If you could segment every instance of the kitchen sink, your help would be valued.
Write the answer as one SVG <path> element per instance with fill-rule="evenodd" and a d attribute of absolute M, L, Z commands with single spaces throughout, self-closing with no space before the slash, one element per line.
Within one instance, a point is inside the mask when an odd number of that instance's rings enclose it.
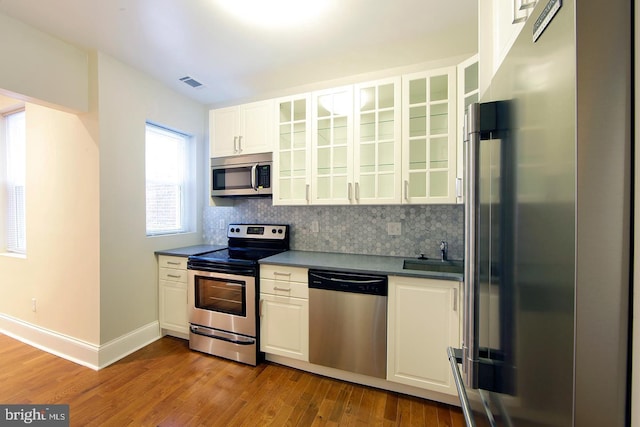
<path fill-rule="evenodd" d="M 403 265 L 403 269 L 408 270 L 414 270 L 438 272 L 463 274 L 464 268 L 464 260 L 446 260 L 444 261 L 436 259 L 417 259 L 405 259 Z"/>

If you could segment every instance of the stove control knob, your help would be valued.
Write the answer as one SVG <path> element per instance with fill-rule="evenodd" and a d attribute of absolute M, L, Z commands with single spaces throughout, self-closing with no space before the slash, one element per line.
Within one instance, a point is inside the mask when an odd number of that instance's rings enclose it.
<path fill-rule="evenodd" d="M 274 233 L 276 233 L 276 229 L 274 229 L 276 228 L 272 229 L 272 233 L 276 234 Z"/>
<path fill-rule="evenodd" d="M 282 229 L 278 229 L 278 233 L 281 234 L 283 233 L 283 230 Z"/>

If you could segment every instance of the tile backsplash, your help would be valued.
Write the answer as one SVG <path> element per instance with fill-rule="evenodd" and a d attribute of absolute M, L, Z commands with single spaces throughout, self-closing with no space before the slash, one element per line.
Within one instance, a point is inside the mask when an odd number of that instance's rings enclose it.
<path fill-rule="evenodd" d="M 206 243 L 215 244 L 227 244 L 226 227 L 229 223 L 276 223 L 289 224 L 291 228 L 290 245 L 293 250 L 347 253 L 412 257 L 423 253 L 428 257 L 440 257 L 439 243 L 442 239 L 448 242 L 449 259 L 461 259 L 463 255 L 463 229 L 464 205 L 325 206 L 272 206 L 271 198 L 257 198 L 255 199 L 236 199 L 233 207 L 205 207 L 203 218 L 203 238 Z M 401 223 L 401 235 L 387 235 L 387 223 Z M 312 225 L 315 220 L 318 224 L 318 232 L 312 232 Z"/>

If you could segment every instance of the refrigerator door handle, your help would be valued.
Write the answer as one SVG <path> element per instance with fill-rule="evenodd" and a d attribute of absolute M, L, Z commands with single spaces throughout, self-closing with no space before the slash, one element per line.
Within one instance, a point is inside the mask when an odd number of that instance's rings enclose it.
<path fill-rule="evenodd" d="M 465 127 L 466 131 L 464 135 L 465 159 L 465 186 L 464 190 L 465 198 L 465 257 L 463 315 L 463 338 L 462 349 L 463 353 L 462 362 L 464 381 L 467 386 L 473 388 L 478 388 L 478 365 L 479 353 L 477 340 L 478 336 L 477 312 L 479 292 L 478 281 L 478 239 L 479 209 L 479 184 L 478 180 L 480 132 L 480 103 L 475 103 L 468 106 L 465 116 Z"/>
<path fill-rule="evenodd" d="M 458 367 L 458 359 L 455 353 L 461 351 L 448 346 L 447 352 L 455 384 L 461 403 L 461 408 L 467 427 L 474 427 L 476 426 L 464 384 L 463 383 Z"/>

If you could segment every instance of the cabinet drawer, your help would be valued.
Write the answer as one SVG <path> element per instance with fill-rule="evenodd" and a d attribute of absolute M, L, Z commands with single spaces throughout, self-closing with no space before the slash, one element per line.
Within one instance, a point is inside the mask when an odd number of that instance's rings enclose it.
<path fill-rule="evenodd" d="M 182 269 L 187 270 L 187 257 L 164 256 L 160 255 L 159 258 L 159 267 L 169 268 L 176 269 Z"/>
<path fill-rule="evenodd" d="M 260 279 L 260 293 L 282 296 L 299 298 L 308 299 L 308 287 L 306 283 L 301 283 L 297 282 L 266 279 Z"/>
<path fill-rule="evenodd" d="M 266 279 L 270 279 L 278 281 L 293 282 L 299 282 L 308 283 L 308 269 L 296 267 L 288 267 L 276 265 L 260 265 L 260 277 Z"/>
<path fill-rule="evenodd" d="M 159 279 L 164 280 L 176 282 L 187 283 L 187 270 L 181 270 L 173 268 L 159 268 Z"/>

